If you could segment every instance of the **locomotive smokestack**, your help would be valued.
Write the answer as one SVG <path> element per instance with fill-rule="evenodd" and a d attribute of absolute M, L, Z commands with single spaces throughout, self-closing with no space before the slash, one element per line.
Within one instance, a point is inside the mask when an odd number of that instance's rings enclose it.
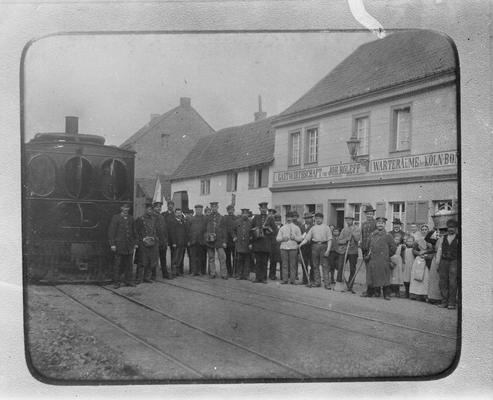
<path fill-rule="evenodd" d="M 69 135 L 77 135 L 78 133 L 78 117 L 74 116 L 66 116 L 65 119 L 65 133 Z"/>

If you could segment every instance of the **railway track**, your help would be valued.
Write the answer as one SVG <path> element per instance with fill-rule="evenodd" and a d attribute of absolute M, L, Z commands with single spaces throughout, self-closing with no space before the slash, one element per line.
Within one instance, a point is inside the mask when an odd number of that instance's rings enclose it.
<path fill-rule="evenodd" d="M 303 379 L 310 379 L 309 375 L 281 361 L 275 359 L 238 343 L 232 341 L 217 334 L 190 323 L 178 317 L 138 300 L 109 288 L 102 286 L 100 288 L 108 292 L 117 297 L 122 298 L 150 312 L 157 314 L 161 317 L 177 322 L 202 334 L 246 352 L 275 365 L 285 370 L 288 377 Z M 169 353 L 154 345 L 141 334 L 137 335 L 133 333 L 118 322 L 105 316 L 103 313 L 99 312 L 93 307 L 89 306 L 58 286 L 53 286 L 62 294 L 78 305 L 117 329 L 122 333 L 130 337 L 139 343 L 154 351 L 168 361 L 173 363 L 189 373 L 195 378 L 202 379 L 210 379 L 214 377 L 203 374 L 200 370 Z"/>
<path fill-rule="evenodd" d="M 240 292 L 277 300 L 284 302 L 305 306 L 311 308 L 328 312 L 334 314 L 342 315 L 392 327 L 413 331 L 420 333 L 443 338 L 455 341 L 458 337 L 423 329 L 375 318 L 373 318 L 359 314 L 352 313 L 318 305 L 288 298 L 276 296 L 271 294 L 263 293 L 253 290 L 230 286 L 225 290 L 228 290 Z M 173 283 L 169 281 L 159 280 L 158 282 L 162 284 L 166 284 L 182 288 L 188 290 L 232 301 L 237 301 L 228 297 L 228 298 L 216 294 L 212 294 L 203 290 L 195 289 Z M 203 283 L 207 283 L 211 280 L 199 279 L 201 278 L 190 277 L 190 279 Z M 242 304 L 254 306 L 261 308 L 261 306 L 242 302 Z M 221 284 L 221 288 L 224 289 L 224 288 Z"/>

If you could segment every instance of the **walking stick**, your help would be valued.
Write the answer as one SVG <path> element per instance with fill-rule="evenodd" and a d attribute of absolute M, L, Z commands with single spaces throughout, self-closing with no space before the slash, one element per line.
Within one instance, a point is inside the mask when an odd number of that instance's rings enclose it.
<path fill-rule="evenodd" d="M 349 288 L 350 286 L 351 288 L 354 283 L 355 279 L 363 264 L 364 260 L 363 258 L 362 258 L 358 267 L 357 268 L 353 277 L 349 282 L 348 284 Z"/>
<path fill-rule="evenodd" d="M 300 257 L 302 264 L 303 269 L 307 277 L 308 282 L 308 286 L 311 287 L 311 282 L 309 274 L 303 258 L 301 250 L 301 247 L 298 247 L 298 249 Z"/>

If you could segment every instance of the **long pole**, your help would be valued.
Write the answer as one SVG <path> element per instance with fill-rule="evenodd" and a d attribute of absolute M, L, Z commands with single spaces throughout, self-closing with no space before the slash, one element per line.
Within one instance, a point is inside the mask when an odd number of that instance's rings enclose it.
<path fill-rule="evenodd" d="M 307 268 L 305 264 L 301 250 L 301 247 L 298 247 L 298 252 L 299 250 L 300 257 L 302 264 L 303 269 L 307 277 L 308 283 L 308 284 L 311 288 L 311 283 L 309 274 Z"/>

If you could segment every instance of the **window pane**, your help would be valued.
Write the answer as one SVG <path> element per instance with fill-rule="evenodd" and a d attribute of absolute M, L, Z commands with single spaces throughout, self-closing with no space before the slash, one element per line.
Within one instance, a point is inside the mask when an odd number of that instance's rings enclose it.
<path fill-rule="evenodd" d="M 32 159 L 29 164 L 28 171 L 28 178 L 30 195 L 34 195 L 45 196 L 50 194 L 55 189 L 56 177 L 56 168 L 54 163 L 48 156 L 42 155 Z"/>
<path fill-rule="evenodd" d="M 88 195 L 92 186 L 92 168 L 90 163 L 85 158 L 79 157 L 74 157 L 67 161 L 65 169 L 65 182 L 68 193 L 75 198 L 82 198 Z"/>

